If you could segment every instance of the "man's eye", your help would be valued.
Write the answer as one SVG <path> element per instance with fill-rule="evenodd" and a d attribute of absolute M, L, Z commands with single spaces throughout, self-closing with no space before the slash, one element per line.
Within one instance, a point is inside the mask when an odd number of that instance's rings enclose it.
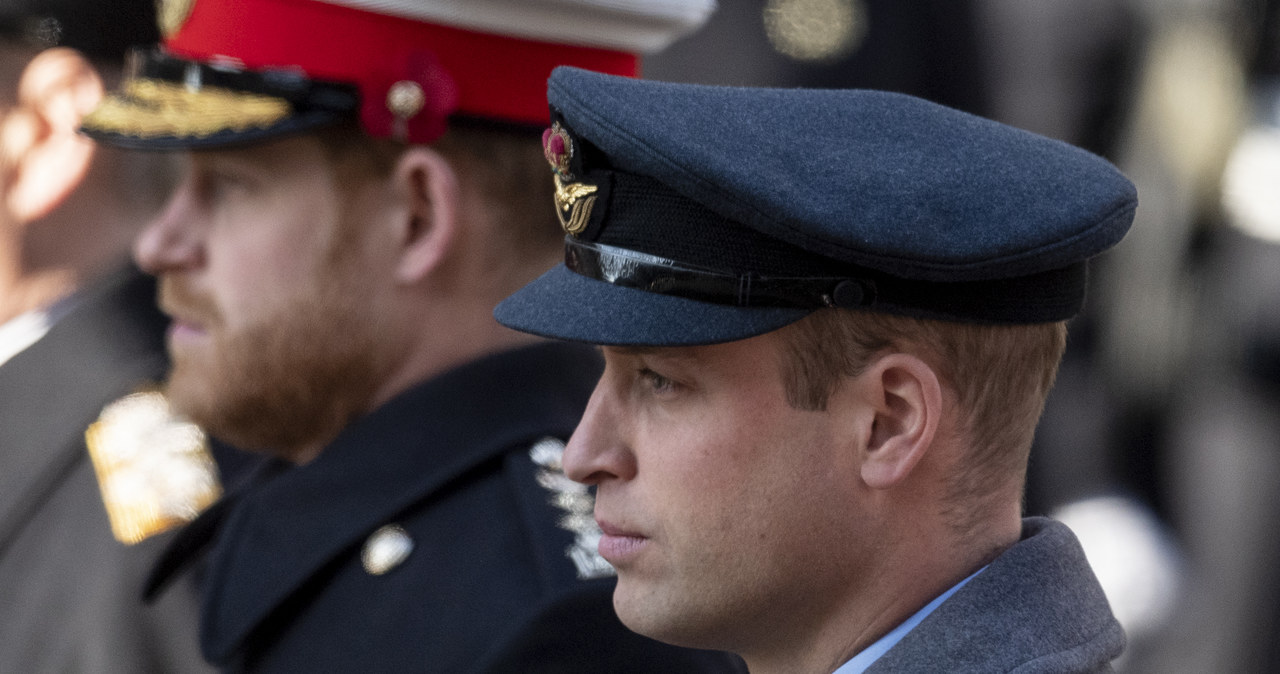
<path fill-rule="evenodd" d="M 216 203 L 226 198 L 232 191 L 245 189 L 249 184 L 247 180 L 240 176 L 233 173 L 221 171 L 203 171 L 196 176 L 196 186 L 201 199 L 207 203 Z"/>
<path fill-rule="evenodd" d="M 671 391 L 675 385 L 673 381 L 664 376 L 646 368 L 639 371 L 640 376 L 651 390 L 658 393 L 665 393 Z"/>

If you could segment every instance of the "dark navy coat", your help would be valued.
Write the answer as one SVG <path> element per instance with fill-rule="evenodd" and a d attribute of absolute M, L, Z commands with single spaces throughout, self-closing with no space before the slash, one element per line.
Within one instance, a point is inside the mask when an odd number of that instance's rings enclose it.
<path fill-rule="evenodd" d="M 196 641 L 197 597 L 190 582 L 179 583 L 161 602 L 146 608 L 139 599 L 142 582 L 171 532 L 129 547 L 114 540 L 85 443 L 85 430 L 107 404 L 163 378 L 167 365 L 163 344 L 166 320 L 154 307 L 154 281 L 133 270 L 122 270 L 80 293 L 78 304 L 41 339 L 0 366 L 0 672 L 81 672 L 134 674 L 140 672 L 197 672 L 205 669 Z"/>
<path fill-rule="evenodd" d="M 1023 674 L 1081 674 L 1113 671 L 1110 662 L 1121 654 L 1126 639 L 1073 533 L 1065 525 L 1045 518 L 1028 518 L 1023 521 L 1022 540 L 1001 555 L 940 606 L 867 670 L 867 674 L 885 674 L 905 672 L 944 672 L 958 674 L 988 674 L 996 671 Z"/>
<path fill-rule="evenodd" d="M 612 611 L 613 576 L 579 579 L 584 550 L 593 554 L 594 541 L 584 545 L 575 531 L 592 525 L 589 506 L 569 502 L 588 493 L 547 466 L 563 444 L 546 438 L 566 438 L 573 431 L 601 369 L 598 356 L 582 345 L 546 344 L 500 354 L 461 367 L 408 391 L 346 428 L 313 462 L 297 467 L 278 464 L 188 527 L 157 575 L 158 582 L 208 545 L 201 636 L 205 656 L 231 671 L 298 672 L 655 672 L 740 671 L 740 662 L 723 654 L 676 649 L 625 630 Z M 364 555 L 377 531 L 394 524 L 413 547 L 400 563 L 376 575 L 368 570 Z"/>

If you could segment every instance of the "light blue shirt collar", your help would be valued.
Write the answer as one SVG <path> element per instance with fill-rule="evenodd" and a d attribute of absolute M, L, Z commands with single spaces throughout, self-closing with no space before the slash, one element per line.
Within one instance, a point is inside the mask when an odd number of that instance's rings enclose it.
<path fill-rule="evenodd" d="M 984 566 L 940 595 L 884 636 L 860 652 L 836 670 L 833 674 L 861 674 L 895 645 L 939 606 L 968 582 L 984 570 Z"/>

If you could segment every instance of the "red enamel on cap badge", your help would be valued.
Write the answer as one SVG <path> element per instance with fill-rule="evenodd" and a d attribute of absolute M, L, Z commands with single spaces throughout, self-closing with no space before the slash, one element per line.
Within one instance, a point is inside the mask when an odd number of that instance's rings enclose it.
<path fill-rule="evenodd" d="M 572 158 L 572 141 L 567 131 L 557 122 L 550 128 L 545 130 L 543 134 L 543 143 L 544 155 L 556 174 L 565 179 L 572 179 L 570 172 L 570 162 Z"/>
<path fill-rule="evenodd" d="M 556 122 L 552 127 L 544 131 L 543 138 L 544 155 L 554 171 L 555 189 L 555 201 L 560 222 L 564 230 L 571 235 L 577 235 L 586 229 L 595 200 L 598 188 L 594 185 L 577 182 L 566 182 L 574 179 L 569 170 L 573 152 L 572 140 L 567 131 Z"/>

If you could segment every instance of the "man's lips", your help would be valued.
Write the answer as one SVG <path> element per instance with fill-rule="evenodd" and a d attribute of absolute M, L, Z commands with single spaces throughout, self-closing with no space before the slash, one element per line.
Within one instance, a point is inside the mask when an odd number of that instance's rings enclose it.
<path fill-rule="evenodd" d="M 598 552 L 607 561 L 616 567 L 636 557 L 648 543 L 649 539 L 641 534 L 613 525 L 607 521 L 598 519 L 597 522 L 600 527 L 602 535 L 598 545 Z"/>
<path fill-rule="evenodd" d="M 170 337 L 178 339 L 199 338 L 207 335 L 217 322 L 220 315 L 216 305 L 208 295 L 193 290 L 179 278 L 163 275 L 160 279 L 158 303 L 162 311 L 171 318 Z"/>
<path fill-rule="evenodd" d="M 182 342 L 202 338 L 207 335 L 207 329 L 202 322 L 174 315 L 168 328 L 169 338 L 175 342 Z"/>

